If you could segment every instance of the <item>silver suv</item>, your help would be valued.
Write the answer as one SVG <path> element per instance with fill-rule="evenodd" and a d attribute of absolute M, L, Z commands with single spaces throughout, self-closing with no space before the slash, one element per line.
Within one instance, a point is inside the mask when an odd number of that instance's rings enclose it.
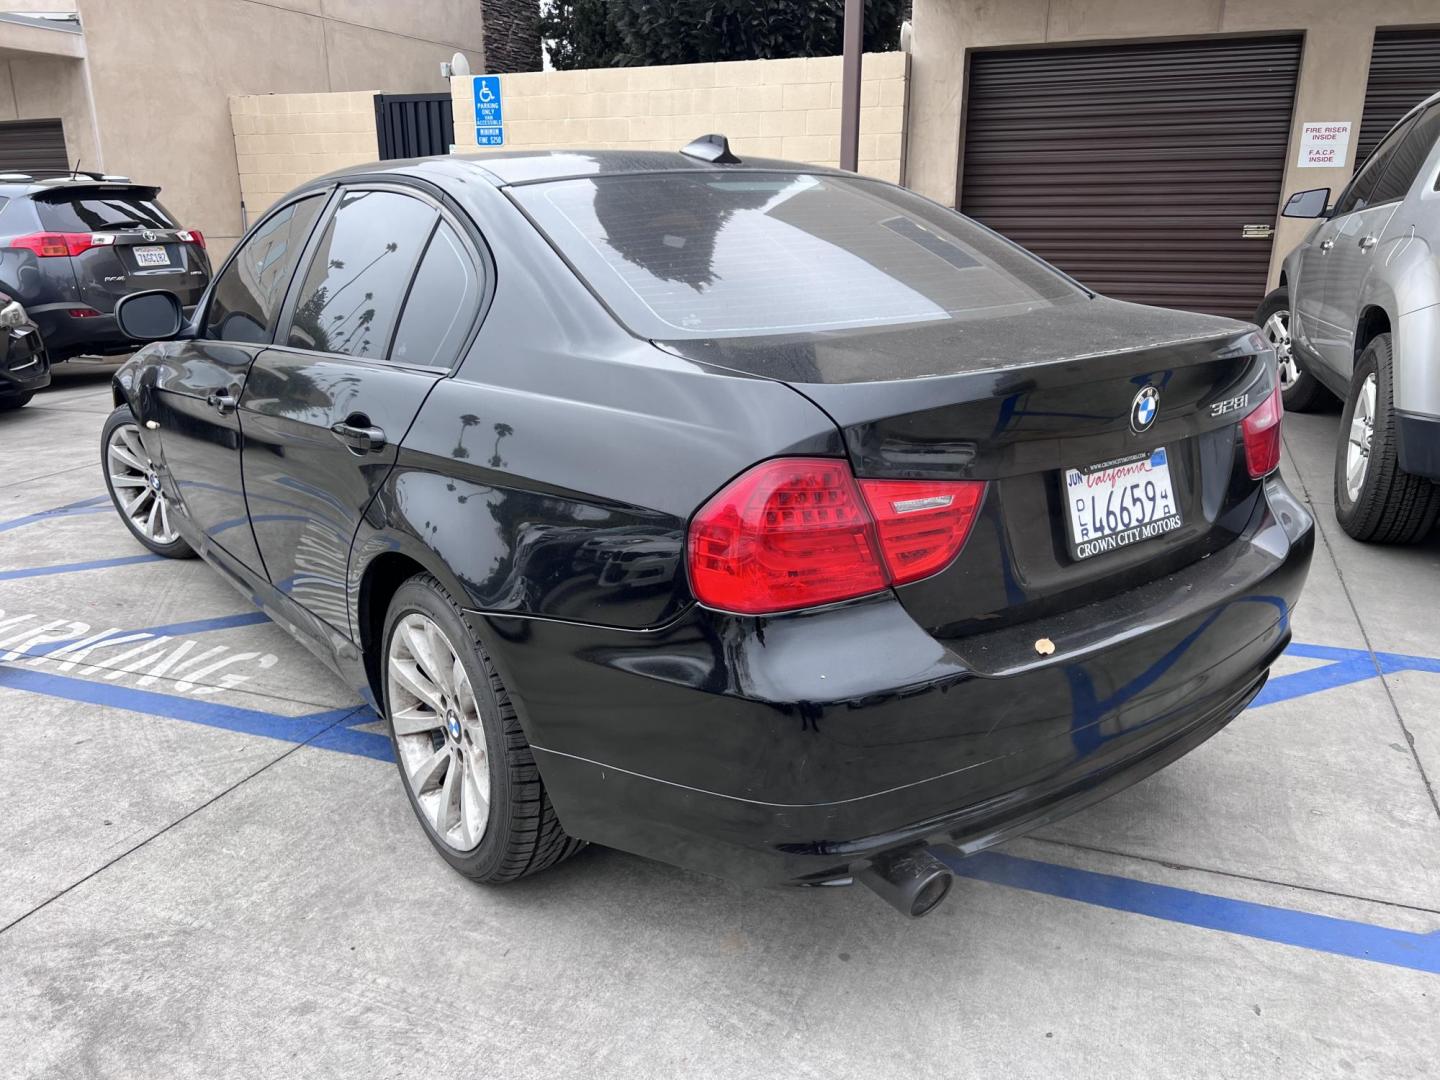
<path fill-rule="evenodd" d="M 1288 200 L 1283 216 L 1320 219 L 1302 243 L 1285 258 L 1279 288 L 1266 297 L 1255 317 L 1278 352 L 1285 407 L 1293 412 L 1314 410 L 1335 395 L 1343 402 L 1341 440 L 1337 448 L 1334 484 L 1336 515 L 1345 532 L 1359 540 L 1395 543 L 1415 542 L 1430 534 L 1440 507 L 1440 399 L 1440 145 L 1440 93 L 1411 110 L 1375 148 L 1330 208 L 1328 188 L 1299 192 Z"/>

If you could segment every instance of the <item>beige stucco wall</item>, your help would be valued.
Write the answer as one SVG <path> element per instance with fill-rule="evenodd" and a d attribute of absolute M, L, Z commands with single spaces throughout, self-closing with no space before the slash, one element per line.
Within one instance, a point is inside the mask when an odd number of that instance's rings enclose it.
<path fill-rule="evenodd" d="M 69 161 L 85 169 L 99 168 L 101 157 L 93 113 L 87 87 L 84 60 L 37 56 L 13 58 L 0 63 L 0 121 L 60 118 L 62 122 Z"/>
<path fill-rule="evenodd" d="M 1116 0 L 915 0 L 907 155 L 908 184 L 928 196 L 955 205 L 967 49 L 1058 43 L 1094 43 L 1136 39 L 1288 31 L 1304 33 L 1304 45 L 1283 195 L 1307 188 L 1342 185 L 1351 174 L 1375 27 L 1440 24 L 1440 0 Z M 1296 168 L 1300 125 L 1305 121 L 1348 121 L 1352 124 L 1347 165 L 1334 168 Z M 1305 235 L 1307 223 L 1277 217 L 1277 233 L 1272 254 L 1271 285 L 1277 280 L 1281 258 Z"/>
<path fill-rule="evenodd" d="M 232 95 L 365 90 L 375 87 L 395 93 L 442 89 L 438 65 L 458 50 L 466 53 L 476 70 L 484 70 L 478 4 L 464 0 L 78 0 L 89 53 L 89 69 L 104 168 L 163 186 L 162 198 L 184 224 L 204 230 L 215 254 L 226 254 L 241 233 L 240 187 L 229 100 Z M 299 143 L 292 140 L 286 156 L 297 156 Z M 279 168 L 264 176 L 299 175 Z"/>
<path fill-rule="evenodd" d="M 726 134 L 736 154 L 782 158 L 820 165 L 838 165 L 839 152 L 841 58 L 827 57 L 667 66 L 507 74 L 501 76 L 506 148 L 678 149 L 697 136 L 715 131 Z M 904 53 L 867 54 L 863 59 L 859 169 L 863 173 L 894 181 L 901 179 L 907 67 Z M 457 147 L 476 146 L 472 79 L 452 79 Z"/>
<path fill-rule="evenodd" d="M 375 90 L 312 94 L 241 95 L 229 98 L 241 194 L 251 223 L 282 195 L 310 178 L 347 166 L 375 160 L 379 155 L 373 102 Z"/>

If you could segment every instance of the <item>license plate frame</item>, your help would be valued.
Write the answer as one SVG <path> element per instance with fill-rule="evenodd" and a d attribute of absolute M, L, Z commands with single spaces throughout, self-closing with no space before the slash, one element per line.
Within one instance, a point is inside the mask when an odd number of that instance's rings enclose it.
<path fill-rule="evenodd" d="M 1176 495 L 1168 451 L 1163 447 L 1079 468 L 1066 468 L 1060 473 L 1071 558 L 1082 561 L 1170 533 L 1185 523 Z"/>
<path fill-rule="evenodd" d="M 173 264 L 164 245 L 140 245 L 132 248 L 132 253 L 138 267 L 146 269 L 153 268 L 170 268 Z"/>

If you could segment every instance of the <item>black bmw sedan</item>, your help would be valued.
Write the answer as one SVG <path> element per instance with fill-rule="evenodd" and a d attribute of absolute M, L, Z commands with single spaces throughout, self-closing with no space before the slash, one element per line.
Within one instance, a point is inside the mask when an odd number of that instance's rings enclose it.
<path fill-rule="evenodd" d="M 404 788 L 429 841 L 455 869 L 481 882 L 504 882 L 555 864 L 588 841 L 755 883 L 821 884 L 859 879 L 911 915 L 943 899 L 953 860 L 1070 813 L 1152 773 L 1217 733 L 1253 699 L 1284 646 L 1313 547 L 1312 520 L 1279 476 L 1281 409 L 1273 354 L 1251 325 L 1104 299 L 976 223 L 893 185 L 827 169 L 736 159 L 713 136 L 677 153 L 504 153 L 365 166 L 310 182 L 274 207 L 244 238 L 187 322 L 175 297 L 151 291 L 121 301 L 121 327 L 150 343 L 119 372 L 102 448 L 106 481 L 125 524 L 153 552 L 202 556 L 372 701 L 388 723 Z"/>

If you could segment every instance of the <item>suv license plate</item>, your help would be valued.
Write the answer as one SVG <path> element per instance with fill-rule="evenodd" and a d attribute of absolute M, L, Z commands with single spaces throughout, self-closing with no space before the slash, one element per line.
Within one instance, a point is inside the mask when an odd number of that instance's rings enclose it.
<path fill-rule="evenodd" d="M 172 264 L 164 246 L 137 246 L 132 249 L 137 265 L 144 267 L 168 266 Z"/>
<path fill-rule="evenodd" d="M 1065 469 L 1064 474 L 1072 553 L 1078 561 L 1164 534 L 1181 526 L 1182 520 L 1174 494 L 1166 449 L 1155 450 L 1078 469 Z"/>

